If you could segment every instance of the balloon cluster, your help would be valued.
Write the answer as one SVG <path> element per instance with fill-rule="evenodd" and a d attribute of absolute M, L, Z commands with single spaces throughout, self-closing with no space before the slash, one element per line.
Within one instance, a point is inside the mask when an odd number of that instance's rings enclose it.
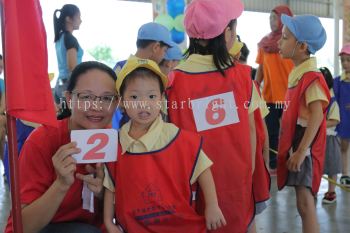
<path fill-rule="evenodd" d="M 167 0 L 167 10 L 168 14 L 161 14 L 156 17 L 154 21 L 167 27 L 170 32 L 171 32 L 172 40 L 178 44 L 184 41 L 185 36 L 184 29 L 184 23 L 183 25 L 184 16 L 185 0 Z"/>

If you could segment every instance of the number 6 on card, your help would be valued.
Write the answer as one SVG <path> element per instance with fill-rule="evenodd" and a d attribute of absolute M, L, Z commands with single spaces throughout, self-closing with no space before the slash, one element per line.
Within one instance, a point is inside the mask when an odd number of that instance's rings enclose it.
<path fill-rule="evenodd" d="M 196 126 L 198 132 L 219 127 L 237 123 L 240 121 L 238 115 L 237 108 L 233 92 L 229 92 L 206 97 L 192 100 L 191 102 L 193 114 Z"/>
<path fill-rule="evenodd" d="M 93 129 L 91 130 L 75 130 L 71 131 L 71 141 L 77 142 L 77 147 L 81 149 L 81 153 L 72 155 L 73 158 L 79 163 L 99 163 L 117 161 L 118 136 L 118 132 L 113 129 Z"/>

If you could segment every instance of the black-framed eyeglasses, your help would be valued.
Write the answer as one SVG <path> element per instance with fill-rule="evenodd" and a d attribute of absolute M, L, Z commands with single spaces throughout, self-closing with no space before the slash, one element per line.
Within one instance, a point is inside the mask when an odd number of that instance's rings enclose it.
<path fill-rule="evenodd" d="M 117 98 L 117 96 L 115 95 L 109 95 L 97 96 L 93 94 L 84 92 L 71 92 L 71 93 L 76 95 L 78 99 L 78 100 L 83 101 L 93 102 L 98 101 L 103 104 L 109 104 Z"/>

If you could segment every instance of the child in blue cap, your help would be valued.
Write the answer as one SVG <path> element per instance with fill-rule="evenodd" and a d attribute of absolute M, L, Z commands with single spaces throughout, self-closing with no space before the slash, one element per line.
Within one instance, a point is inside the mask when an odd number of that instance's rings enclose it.
<path fill-rule="evenodd" d="M 282 15 L 281 19 L 284 26 L 282 32 L 282 36 L 278 43 L 280 53 L 283 58 L 290 58 L 293 62 L 295 66 L 289 75 L 288 80 L 288 88 L 285 99 L 288 104 L 288 108 L 283 114 L 282 119 L 278 152 L 277 172 L 278 187 L 280 191 L 286 185 L 295 187 L 298 211 L 302 219 L 302 227 L 304 233 L 315 233 L 319 232 L 316 215 L 314 197 L 317 193 L 320 183 L 322 174 L 325 155 L 326 135 L 326 121 L 325 114 L 330 98 L 329 90 L 321 72 L 317 68 L 316 58 L 310 56 L 322 48 L 326 41 L 326 33 L 320 21 L 316 16 L 310 15 L 303 15 L 292 17 L 286 15 Z"/>
<path fill-rule="evenodd" d="M 164 26 L 160 24 L 153 22 L 148 23 L 144 24 L 139 28 L 137 38 L 136 44 L 137 48 L 135 55 L 131 55 L 131 57 L 135 56 L 135 57 L 143 59 L 149 59 L 155 61 L 158 65 L 162 61 L 168 48 L 172 48 L 173 44 L 169 30 Z M 126 60 L 123 60 L 116 63 L 115 67 L 113 68 L 118 74 L 126 62 Z"/>
<path fill-rule="evenodd" d="M 183 54 L 181 50 L 177 44 L 173 43 L 173 46 L 166 51 L 164 58 L 159 64 L 159 66 L 162 72 L 166 75 L 168 75 L 170 71 L 174 69 L 180 62 L 183 58 Z"/>

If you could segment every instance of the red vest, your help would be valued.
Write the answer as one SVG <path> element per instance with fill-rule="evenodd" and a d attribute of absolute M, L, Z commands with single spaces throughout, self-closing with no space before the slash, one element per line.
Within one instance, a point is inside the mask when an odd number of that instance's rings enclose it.
<path fill-rule="evenodd" d="M 214 124 L 220 124 L 221 116 L 225 116 L 230 113 L 222 108 L 224 102 L 221 98 L 216 99 L 207 106 L 200 106 L 205 109 L 205 115 L 216 114 L 217 117 L 209 118 L 208 123 L 214 127 L 204 130 L 200 130 L 199 134 L 204 138 L 203 150 L 213 162 L 212 171 L 216 187 L 218 197 L 219 205 L 227 221 L 227 225 L 215 231 L 218 233 L 242 233 L 247 231 L 247 227 L 254 215 L 254 200 L 252 192 L 252 166 L 249 127 L 248 107 L 252 91 L 252 82 L 250 78 L 250 73 L 241 65 L 238 64 L 233 67 L 226 68 L 224 77 L 217 71 L 201 73 L 189 73 L 179 70 L 175 70 L 173 74 L 174 79 L 167 92 L 168 98 L 168 113 L 171 122 L 175 123 L 178 127 L 197 132 L 197 127 L 194 116 L 197 107 L 188 105 L 189 100 L 202 100 L 206 97 L 210 97 L 225 93 L 234 97 L 237 108 L 230 108 L 229 111 L 236 112 L 240 121 L 238 122 L 218 127 Z M 204 214 L 204 203 L 202 195 L 199 195 L 199 200 L 197 206 L 199 213 Z M 175 108 L 175 103 L 178 108 Z"/>
<path fill-rule="evenodd" d="M 197 214 L 191 205 L 192 199 L 192 192 L 190 182 L 201 147 L 201 140 L 199 136 L 187 131 L 179 130 L 177 136 L 166 146 L 162 149 L 157 151 L 146 153 L 126 153 L 122 155 L 119 152 L 118 162 L 108 164 L 109 173 L 115 181 L 116 193 L 116 218 L 118 222 L 126 232 L 133 233 L 153 233 L 175 232 L 182 233 L 186 232 L 195 233 L 206 233 L 206 228 L 205 219 Z"/>
<path fill-rule="evenodd" d="M 259 107 L 254 113 L 256 132 L 256 150 L 255 165 L 255 169 L 253 175 L 253 191 L 256 204 L 257 203 L 265 201 L 269 199 L 270 195 L 271 179 L 268 171 L 265 165 L 265 162 L 263 156 L 264 142 L 265 144 L 266 137 L 264 129 L 264 121 L 261 115 Z"/>
<path fill-rule="evenodd" d="M 277 173 L 278 189 L 281 190 L 286 184 L 288 176 L 288 170 L 286 166 L 286 163 L 289 158 L 289 150 L 291 149 L 297 123 L 297 119 L 299 114 L 299 103 L 304 100 L 304 94 L 307 89 L 314 81 L 318 80 L 318 81 L 326 93 L 328 100 L 330 100 L 329 90 L 325 81 L 321 73 L 315 72 L 307 72 L 302 77 L 297 86 L 288 89 L 286 95 L 286 101 L 289 101 L 288 109 L 283 113 L 281 127 L 277 160 Z M 314 139 L 310 146 L 313 167 L 312 188 L 312 192 L 315 196 L 318 190 L 323 172 L 323 167 L 325 154 L 326 138 L 326 108 L 323 109 L 324 114 L 324 118 Z"/>

